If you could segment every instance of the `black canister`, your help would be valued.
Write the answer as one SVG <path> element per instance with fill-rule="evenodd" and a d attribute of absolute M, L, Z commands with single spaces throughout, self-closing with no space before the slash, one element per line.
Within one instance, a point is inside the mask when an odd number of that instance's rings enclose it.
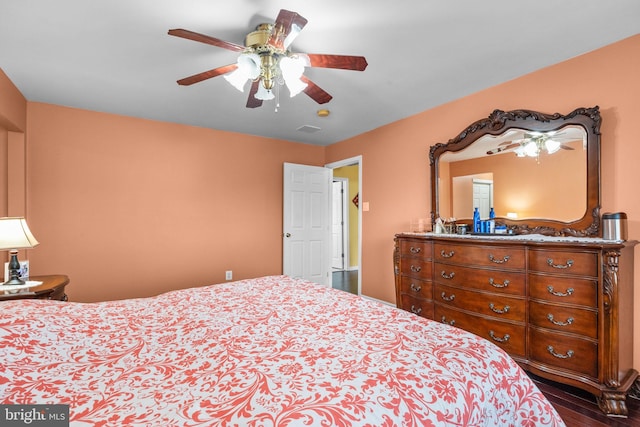
<path fill-rule="evenodd" d="M 627 213 L 619 212 L 617 213 L 604 213 L 602 217 L 603 227 L 603 239 L 610 240 L 627 240 Z"/>

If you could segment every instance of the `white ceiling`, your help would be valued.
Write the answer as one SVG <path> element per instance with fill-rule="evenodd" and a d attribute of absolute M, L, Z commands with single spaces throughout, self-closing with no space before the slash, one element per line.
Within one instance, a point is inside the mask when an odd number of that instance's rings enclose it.
<path fill-rule="evenodd" d="M 249 0 L 0 0 L 0 66 L 28 100 L 137 117 L 251 134 L 319 145 L 329 145 L 436 106 L 640 33 L 640 0 L 539 0 L 526 2 L 509 0 L 369 0 L 279 1 Z M 166 34 L 170 28 L 183 28 L 243 45 L 244 36 L 262 22 L 273 22 L 280 9 L 293 10 L 308 19 L 308 23 L 291 47 L 292 51 L 366 56 L 369 66 L 364 72 L 316 68 L 308 69 L 305 74 L 334 98 L 321 107 L 303 93 L 291 99 L 283 89 L 278 113 L 272 101 L 265 102 L 261 108 L 246 109 L 246 97 L 219 76 L 184 88 L 175 80 L 234 62 L 238 53 Z M 332 114 L 325 119 L 315 116 L 319 108 L 329 108 Z M 312 133 L 296 130 L 304 125 L 321 128 Z"/>

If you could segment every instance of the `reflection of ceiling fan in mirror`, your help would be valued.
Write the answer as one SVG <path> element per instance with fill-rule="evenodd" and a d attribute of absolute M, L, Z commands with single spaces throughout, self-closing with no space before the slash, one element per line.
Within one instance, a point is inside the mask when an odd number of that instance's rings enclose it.
<path fill-rule="evenodd" d="M 567 145 L 564 142 L 575 140 L 575 137 L 568 136 L 563 132 L 551 131 L 553 132 L 529 132 L 525 133 L 523 138 L 502 142 L 494 149 L 487 151 L 488 155 L 512 151 L 519 157 L 538 157 L 542 153 L 552 154 L 561 149 L 568 150 L 574 150 L 574 148 Z"/>
<path fill-rule="evenodd" d="M 247 82 L 252 81 L 246 107 L 253 108 L 261 106 L 263 101 L 275 98 L 279 85 L 286 85 L 291 97 L 303 92 L 319 104 L 329 102 L 333 97 L 303 75 L 305 67 L 318 67 L 362 71 L 367 67 L 366 58 L 358 56 L 294 53 L 289 50 L 289 46 L 306 24 L 308 20 L 294 12 L 282 9 L 279 13 L 275 23 L 259 24 L 255 30 L 247 35 L 243 46 L 187 30 L 181 29 L 168 30 L 170 35 L 184 38 L 208 44 L 232 51 L 241 52 L 236 63 L 223 66 L 178 80 L 179 85 L 190 85 L 221 75 L 238 90 L 243 91 Z"/>

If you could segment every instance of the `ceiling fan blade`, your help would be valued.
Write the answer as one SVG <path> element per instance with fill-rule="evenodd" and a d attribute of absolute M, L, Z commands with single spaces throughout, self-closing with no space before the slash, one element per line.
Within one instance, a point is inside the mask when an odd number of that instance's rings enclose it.
<path fill-rule="evenodd" d="M 331 95 L 322 89 L 304 75 L 300 77 L 303 82 L 307 83 L 307 87 L 302 91 L 315 101 L 319 104 L 323 104 L 328 102 L 332 99 Z"/>
<path fill-rule="evenodd" d="M 309 59 L 310 65 L 312 67 L 317 67 L 341 69 L 360 71 L 364 71 L 368 64 L 364 56 L 339 55 L 323 54 L 306 54 Z"/>
<path fill-rule="evenodd" d="M 181 79 L 177 81 L 178 84 L 187 86 L 196 83 L 224 74 L 228 73 L 237 69 L 237 64 L 231 64 L 223 66 L 217 68 L 200 73 Z"/>
<path fill-rule="evenodd" d="M 263 101 L 262 100 L 255 97 L 255 95 L 257 92 L 259 87 L 260 81 L 260 79 L 255 79 L 257 80 L 253 81 L 249 93 L 246 106 L 248 108 L 256 108 L 262 106 Z"/>
<path fill-rule="evenodd" d="M 277 16 L 268 44 L 278 49 L 286 50 L 293 41 L 308 22 L 305 18 L 295 12 L 282 9 Z"/>
<path fill-rule="evenodd" d="M 568 150 L 574 150 L 574 148 L 566 145 L 565 144 L 561 144 L 560 147 L 561 149 Z"/>
<path fill-rule="evenodd" d="M 520 146 L 520 144 L 518 143 L 511 143 L 510 145 L 504 146 L 500 146 L 497 148 L 487 151 L 487 155 L 497 154 L 511 149 Z"/>
<path fill-rule="evenodd" d="M 172 29 L 168 31 L 169 36 L 170 35 L 196 41 L 207 44 L 219 47 L 228 50 L 240 52 L 245 50 L 245 46 L 239 45 L 216 38 L 191 31 L 183 29 Z"/>
<path fill-rule="evenodd" d="M 520 143 L 524 141 L 525 140 L 515 140 L 511 141 L 505 141 L 499 144 L 498 146 L 504 146 L 516 143 L 520 144 Z"/>

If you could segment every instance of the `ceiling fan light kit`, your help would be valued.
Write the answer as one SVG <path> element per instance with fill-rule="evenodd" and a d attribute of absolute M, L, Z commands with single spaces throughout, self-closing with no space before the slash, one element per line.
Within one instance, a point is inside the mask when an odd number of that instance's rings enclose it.
<path fill-rule="evenodd" d="M 549 154 L 552 154 L 556 152 L 561 148 L 561 144 L 546 134 L 542 134 L 531 137 L 531 139 L 514 150 L 515 154 L 519 157 L 539 157 L 541 152 L 545 151 Z"/>
<path fill-rule="evenodd" d="M 535 158 L 539 161 L 540 154 L 545 152 L 550 155 L 555 153 L 561 149 L 569 150 L 573 150 L 573 148 L 564 144 L 557 139 L 563 134 L 552 130 L 552 132 L 542 132 L 530 133 L 526 134 L 524 138 L 519 140 L 502 142 L 497 148 L 487 151 L 487 155 L 497 154 L 511 150 L 515 153 L 517 157 L 531 157 Z"/>
<path fill-rule="evenodd" d="M 190 85 L 222 74 L 226 80 L 239 91 L 243 92 L 247 82 L 252 82 L 247 103 L 248 108 L 260 107 L 263 101 L 275 98 L 273 91 L 282 85 L 286 85 L 292 98 L 302 91 L 319 104 L 325 104 L 333 97 L 303 75 L 306 67 L 319 67 L 363 71 L 368 65 L 365 58 L 358 56 L 294 53 L 289 50 L 290 45 L 308 21 L 297 13 L 282 9 L 273 25 L 267 23 L 258 25 L 255 30 L 247 35 L 243 46 L 187 30 L 181 29 L 168 30 L 169 35 L 185 38 L 234 51 L 241 52 L 236 63 L 223 66 L 179 80 L 179 85 Z"/>

